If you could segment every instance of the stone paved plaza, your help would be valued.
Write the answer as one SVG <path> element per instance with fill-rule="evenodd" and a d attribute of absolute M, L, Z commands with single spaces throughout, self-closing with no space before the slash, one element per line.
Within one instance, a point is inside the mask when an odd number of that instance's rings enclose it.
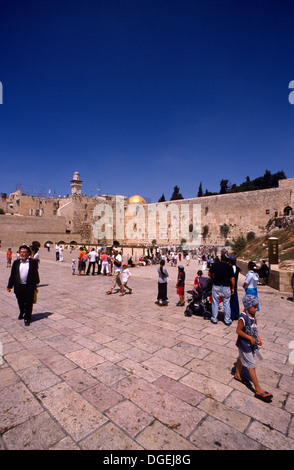
<path fill-rule="evenodd" d="M 0 256 L 1 271 L 0 310 L 0 340 L 2 344 L 3 356 L 0 368 L 0 449 L 23 449 L 176 450 L 253 449 L 294 450 L 294 369 L 290 346 L 294 339 L 294 303 L 286 299 L 288 295 L 266 287 L 259 287 L 260 309 L 258 316 L 259 333 L 263 342 L 263 361 L 257 361 L 257 373 L 261 386 L 274 395 L 272 403 L 264 403 L 254 397 L 253 390 L 234 380 L 232 376 L 237 355 L 236 340 L 236 321 L 229 327 L 220 321 L 214 325 L 200 317 L 185 317 L 183 308 L 175 306 L 178 300 L 175 287 L 177 268 L 167 266 L 170 277 L 168 284 L 169 307 L 160 307 L 155 304 L 157 293 L 157 266 L 133 268 L 130 283 L 134 293 L 123 296 L 105 294 L 112 282 L 112 277 L 71 275 L 71 255 L 65 251 L 64 262 L 56 262 L 54 250 L 49 253 L 41 248 L 40 276 L 41 282 L 37 303 L 34 307 L 32 324 L 27 328 L 18 318 L 18 309 L 14 294 L 5 291 L 10 270 L 6 268 L 5 253 L 3 247 Z M 186 270 L 186 290 L 191 287 L 199 266 L 197 260 L 192 260 Z M 241 274 L 238 289 L 240 301 L 243 296 Z"/>

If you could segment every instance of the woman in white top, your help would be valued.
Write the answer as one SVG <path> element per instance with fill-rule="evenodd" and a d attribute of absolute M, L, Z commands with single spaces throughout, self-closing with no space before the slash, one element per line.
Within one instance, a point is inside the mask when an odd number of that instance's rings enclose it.
<path fill-rule="evenodd" d="M 259 277 L 257 270 L 256 264 L 252 261 L 251 260 L 248 264 L 248 270 L 249 270 L 245 278 L 245 280 L 243 284 L 243 287 L 247 295 L 253 295 L 257 297 L 258 300 L 258 298 L 257 285 Z M 258 311 L 260 310 L 258 305 Z"/>
<path fill-rule="evenodd" d="M 165 266 L 165 262 L 166 261 L 162 260 L 160 262 L 160 266 L 157 271 L 158 271 L 158 293 L 157 300 L 155 303 L 162 306 L 167 306 L 168 304 L 167 291 L 167 277 L 169 276 L 167 270 L 163 267 Z"/>

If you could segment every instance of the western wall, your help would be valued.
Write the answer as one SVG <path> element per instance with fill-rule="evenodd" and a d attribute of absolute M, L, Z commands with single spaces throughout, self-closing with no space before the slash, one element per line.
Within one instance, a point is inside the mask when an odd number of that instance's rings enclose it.
<path fill-rule="evenodd" d="M 164 202 L 153 204 L 145 204 L 139 200 L 133 207 L 129 206 L 124 215 L 124 239 L 118 241 L 129 244 L 134 243 L 150 243 L 155 239 L 157 245 L 179 245 L 183 239 L 191 246 L 199 244 L 223 246 L 227 240 L 231 241 L 241 235 L 246 238 L 248 232 L 254 232 L 256 237 L 267 234 L 267 224 L 276 217 L 291 214 L 294 206 L 294 178 L 279 181 L 279 187 L 270 189 L 218 195 Z"/>
<path fill-rule="evenodd" d="M 148 204 L 137 195 L 129 199 L 122 196 L 113 196 L 87 197 L 81 193 L 82 182 L 77 171 L 71 183 L 71 195 L 63 198 L 48 198 L 24 195 L 19 191 L 1 199 L 0 206 L 6 214 L 0 216 L 0 238 L 2 247 L 17 246 L 24 242 L 38 241 L 43 246 L 48 241 L 52 243 L 99 245 L 111 245 L 115 239 L 123 246 L 150 246 L 153 242 L 160 246 L 180 245 L 185 240 L 188 246 L 210 245 L 221 246 L 240 235 L 246 236 L 248 232 L 254 232 L 255 236 L 267 234 L 267 224 L 276 217 L 291 214 L 294 203 L 294 178 L 280 180 L 277 188 L 226 194 Z"/>

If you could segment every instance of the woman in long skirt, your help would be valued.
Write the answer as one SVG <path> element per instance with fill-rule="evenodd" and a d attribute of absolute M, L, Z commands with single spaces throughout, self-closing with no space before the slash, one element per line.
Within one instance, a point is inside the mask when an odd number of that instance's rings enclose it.
<path fill-rule="evenodd" d="M 160 265 L 158 269 L 158 291 L 157 302 L 155 302 L 159 305 L 168 305 L 167 290 L 167 277 L 169 276 L 167 271 L 165 267 L 164 269 L 165 261 L 161 259 L 160 264 Z"/>
<path fill-rule="evenodd" d="M 233 255 L 230 258 L 229 264 L 230 263 L 232 267 L 234 272 L 235 284 L 234 294 L 232 295 L 231 296 L 230 304 L 231 308 L 231 319 L 234 320 L 238 320 L 240 315 L 239 303 L 238 296 L 237 285 L 238 287 L 238 279 L 239 273 L 241 270 L 236 264 L 236 259 Z"/>

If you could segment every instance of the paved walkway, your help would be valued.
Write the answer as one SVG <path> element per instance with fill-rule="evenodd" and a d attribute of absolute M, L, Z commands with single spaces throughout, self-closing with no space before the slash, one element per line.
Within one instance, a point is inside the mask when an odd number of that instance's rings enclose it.
<path fill-rule="evenodd" d="M 176 306 L 177 298 L 175 284 L 177 268 L 167 267 L 170 275 L 168 289 L 170 304 L 167 308 L 155 305 L 157 290 L 156 266 L 133 268 L 130 284 L 134 293 L 123 296 L 105 294 L 112 281 L 111 277 L 71 275 L 71 255 L 66 252 L 63 264 L 54 260 L 55 253 L 42 250 L 40 268 L 41 286 L 31 325 L 27 327 L 18 319 L 18 310 L 14 294 L 5 292 L 9 271 L 5 266 L 5 254 L 2 249 L 0 256 L 0 338 L 3 349 L 3 357 L 0 369 L 0 449 L 22 449 L 183 450 L 188 452 L 198 449 L 294 449 L 294 361 L 290 355 L 294 337 L 294 304 L 283 294 L 267 287 L 259 287 L 261 310 L 258 315 L 259 332 L 264 344 L 262 351 L 263 360 L 258 363 L 257 372 L 261 385 L 275 396 L 270 405 L 256 399 L 252 390 L 235 381 L 232 374 L 237 354 L 236 341 L 236 321 L 229 327 L 220 322 L 216 326 L 199 317 L 185 317 L 183 308 Z M 192 261 L 187 269 L 187 289 L 199 268 L 197 261 Z M 244 278 L 240 276 L 239 299 L 243 296 L 241 285 Z"/>

